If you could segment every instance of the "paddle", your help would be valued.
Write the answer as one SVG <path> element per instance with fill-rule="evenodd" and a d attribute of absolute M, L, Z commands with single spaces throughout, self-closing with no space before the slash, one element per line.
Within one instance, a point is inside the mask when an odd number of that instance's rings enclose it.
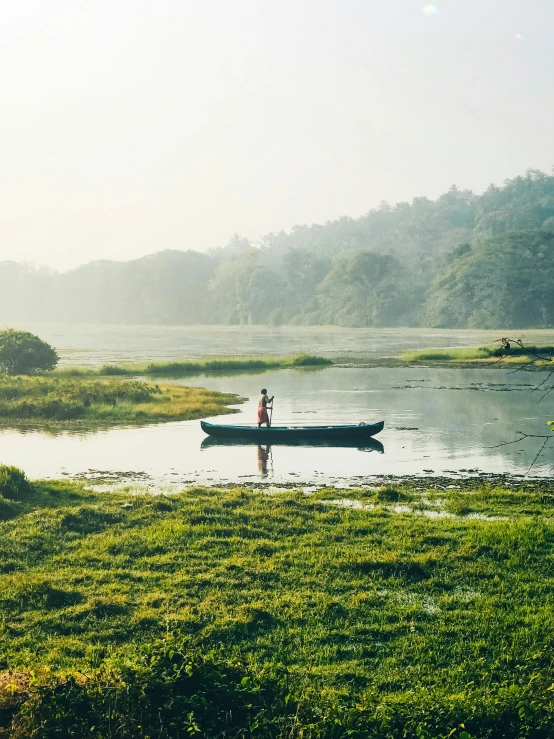
<path fill-rule="evenodd" d="M 274 395 L 272 399 L 272 404 L 270 408 L 269 425 L 269 427 L 271 427 L 272 421 L 272 414 L 274 402 Z"/>

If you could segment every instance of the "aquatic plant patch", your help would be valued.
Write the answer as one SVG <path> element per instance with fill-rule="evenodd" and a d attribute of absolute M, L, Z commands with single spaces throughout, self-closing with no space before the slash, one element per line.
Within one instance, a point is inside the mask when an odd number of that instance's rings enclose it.
<path fill-rule="evenodd" d="M 331 360 L 323 357 L 305 354 L 298 354 L 286 356 L 239 357 L 220 357 L 195 361 L 191 360 L 119 365 L 104 365 L 99 368 L 63 367 L 55 371 L 55 375 L 66 376 L 142 376 L 180 377 L 200 374 L 249 372 L 281 369 L 326 367 L 334 364 Z"/>
<path fill-rule="evenodd" d="M 549 363 L 548 357 L 554 355 L 554 347 L 548 345 L 523 347 L 513 344 L 508 352 L 503 351 L 502 356 L 498 356 L 501 349 L 500 345 L 488 347 L 455 347 L 443 349 L 426 349 L 403 352 L 401 359 L 405 362 L 411 363 L 424 362 L 471 363 L 482 362 L 486 364 L 497 361 L 499 365 L 515 363 L 528 363 L 534 360 L 541 366 Z M 537 360 L 537 355 L 546 358 L 543 360 Z"/>
<path fill-rule="evenodd" d="M 0 425 L 62 425 L 91 424 L 102 425 L 186 420 L 233 412 L 229 405 L 242 402 L 237 396 L 204 389 L 172 385 L 156 385 L 122 378 L 102 379 L 73 378 L 52 376 L 46 377 L 10 377 L 0 374 Z"/>

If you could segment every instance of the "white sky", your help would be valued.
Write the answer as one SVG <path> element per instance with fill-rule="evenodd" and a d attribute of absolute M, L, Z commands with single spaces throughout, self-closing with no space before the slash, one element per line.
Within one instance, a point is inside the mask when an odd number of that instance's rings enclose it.
<path fill-rule="evenodd" d="M 417 0 L 0 0 L 0 259 L 28 260 L 64 269 L 98 258 L 129 259 L 166 248 L 202 250 L 224 244 L 235 230 L 251 238 L 300 223 L 323 222 L 343 214 L 358 216 L 384 199 L 392 203 L 424 194 L 434 198 L 454 183 L 477 191 L 534 167 L 549 171 L 554 162 L 554 0 L 434 0 L 443 13 L 426 16 Z"/>

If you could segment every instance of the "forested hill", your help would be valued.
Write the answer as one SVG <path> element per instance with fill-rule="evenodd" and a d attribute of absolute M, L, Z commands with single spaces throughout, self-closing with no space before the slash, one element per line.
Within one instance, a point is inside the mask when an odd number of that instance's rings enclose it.
<path fill-rule="evenodd" d="M 0 322 L 28 320 L 150 324 L 337 324 L 351 326 L 413 326 L 506 328 L 554 326 L 554 178 L 534 169 L 498 187 L 492 185 L 481 195 L 453 187 L 435 201 L 422 197 L 392 206 L 385 203 L 357 219 L 346 217 L 321 225 L 295 226 L 290 233 L 269 233 L 255 245 L 236 234 L 226 247 L 204 254 L 193 251 L 161 251 L 144 258 L 127 262 L 98 261 L 62 274 L 13 262 L 0 262 Z"/>

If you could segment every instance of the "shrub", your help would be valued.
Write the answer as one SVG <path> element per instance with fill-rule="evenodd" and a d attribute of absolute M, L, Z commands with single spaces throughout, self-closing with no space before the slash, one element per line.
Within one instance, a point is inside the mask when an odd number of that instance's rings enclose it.
<path fill-rule="evenodd" d="M 275 736 L 279 733 L 276 725 L 284 712 L 284 696 L 273 681 L 259 681 L 238 665 L 209 655 L 195 654 L 172 643 L 158 642 L 144 647 L 143 655 L 130 655 L 124 664 L 106 664 L 92 674 L 34 680 L 34 686 L 23 685 L 16 702 L 7 690 L 5 711 L 9 719 L 14 719 L 15 737 L 35 736 L 44 739 L 88 736 L 93 726 L 95 737 L 117 736 L 121 739 L 144 737 L 167 739 L 199 735 L 207 737 Z M 0 710 L 3 696 L 0 683 Z M 276 702 L 281 710 L 276 710 Z"/>
<path fill-rule="evenodd" d="M 128 370 L 122 367 L 115 365 L 104 365 L 98 370 L 98 374 L 102 376 L 124 376 L 130 374 Z"/>
<path fill-rule="evenodd" d="M 332 361 L 324 357 L 311 355 L 303 353 L 296 356 L 292 359 L 292 366 L 328 366 L 332 364 Z"/>
<path fill-rule="evenodd" d="M 19 500 L 26 496 L 31 491 L 32 487 L 24 472 L 18 468 L 13 466 L 0 465 L 0 495 L 5 498 L 13 500 Z"/>
<path fill-rule="evenodd" d="M 50 371 L 57 365 L 59 357 L 52 347 L 37 336 L 29 332 L 7 329 L 0 332 L 0 369 L 10 375 L 28 374 L 34 374 L 40 371 Z"/>

